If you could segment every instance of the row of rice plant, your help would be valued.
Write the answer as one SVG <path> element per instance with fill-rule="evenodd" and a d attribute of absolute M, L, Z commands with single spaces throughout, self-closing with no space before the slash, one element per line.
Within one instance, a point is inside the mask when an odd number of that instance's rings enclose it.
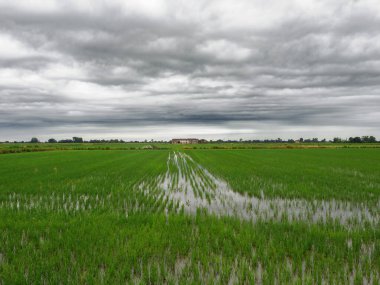
<path fill-rule="evenodd" d="M 321 197 L 318 192 L 312 200 L 309 192 L 304 194 L 302 188 L 297 195 L 273 195 L 264 188 L 250 189 L 245 182 L 250 179 L 238 174 L 242 184 L 235 190 L 238 180 L 229 181 L 235 172 L 232 168 L 238 164 L 248 168 L 255 156 L 248 151 L 245 159 L 238 152 L 235 158 L 228 152 L 224 153 L 208 150 L 209 154 L 203 152 L 135 151 L 73 151 L 0 155 L 0 284 L 228 284 L 380 284 L 380 234 L 378 223 L 378 194 L 367 189 L 360 200 L 345 199 L 346 194 L 338 195 L 339 187 Z M 260 179 L 283 185 L 284 190 L 294 185 L 294 180 L 282 180 L 255 173 Z M 363 166 L 350 169 L 364 174 L 362 178 L 377 181 L 367 160 L 367 169 Z M 267 166 L 278 159 L 275 151 L 267 154 Z M 228 166 L 220 165 L 223 156 L 229 159 Z M 326 167 L 337 164 L 336 158 L 332 157 Z M 315 178 L 310 173 L 304 177 L 312 182 Z M 327 183 L 331 188 L 334 183 L 326 175 Z M 375 196 L 367 201 L 364 197 L 370 193 Z M 348 181 L 341 172 L 343 184 Z M 379 157 L 372 154 L 373 162 Z M 341 217 L 351 215 L 346 221 Z M 257 159 L 266 160 L 259 154 Z"/>

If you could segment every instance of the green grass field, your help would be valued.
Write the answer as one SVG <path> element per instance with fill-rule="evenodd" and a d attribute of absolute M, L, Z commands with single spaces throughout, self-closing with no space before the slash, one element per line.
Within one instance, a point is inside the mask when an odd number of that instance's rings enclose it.
<path fill-rule="evenodd" d="M 58 150 L 0 154 L 0 284 L 251 284 L 380 284 L 380 151 L 376 148 L 347 148 L 265 149 L 191 149 L 177 146 L 164 145 L 158 150 L 118 150 L 121 146 L 109 144 L 109 150 L 87 150 L 88 145 L 74 146 L 83 150 Z M 3 143 L 2 149 L 10 148 Z"/>

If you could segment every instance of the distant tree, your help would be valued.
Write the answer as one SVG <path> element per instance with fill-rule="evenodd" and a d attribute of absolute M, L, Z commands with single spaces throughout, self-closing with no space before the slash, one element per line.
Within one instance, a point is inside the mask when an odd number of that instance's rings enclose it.
<path fill-rule="evenodd" d="M 300 143 L 301 141 L 301 143 L 305 140 L 301 137 L 299 140 Z"/>
<path fill-rule="evenodd" d="M 39 142 L 38 138 L 34 137 L 33 137 L 30 142 L 33 143 L 39 143 Z"/>
<path fill-rule="evenodd" d="M 291 143 L 295 143 L 295 140 L 293 139 L 288 139 L 288 141 L 286 142 Z"/>
<path fill-rule="evenodd" d="M 73 140 L 69 139 L 62 139 L 64 140 L 60 140 L 57 142 L 62 143 L 73 143 Z"/>
<path fill-rule="evenodd" d="M 326 141 L 326 139 L 324 138 L 320 141 L 323 143 L 327 142 Z"/>
<path fill-rule="evenodd" d="M 319 142 L 318 138 L 314 138 L 313 137 L 312 142 L 317 143 Z"/>
<path fill-rule="evenodd" d="M 73 142 L 76 143 L 83 143 L 83 138 L 79 137 L 73 137 Z"/>
<path fill-rule="evenodd" d="M 350 137 L 349 140 L 350 143 L 361 143 L 362 141 L 360 137 Z"/>
<path fill-rule="evenodd" d="M 338 137 L 334 137 L 333 142 L 336 143 L 341 143 L 342 141 L 342 139 Z"/>
<path fill-rule="evenodd" d="M 57 140 L 53 138 L 50 138 L 48 141 L 48 143 L 57 143 Z"/>
<path fill-rule="evenodd" d="M 372 143 L 376 142 L 376 138 L 373 136 L 362 136 L 361 141 L 365 143 Z"/>

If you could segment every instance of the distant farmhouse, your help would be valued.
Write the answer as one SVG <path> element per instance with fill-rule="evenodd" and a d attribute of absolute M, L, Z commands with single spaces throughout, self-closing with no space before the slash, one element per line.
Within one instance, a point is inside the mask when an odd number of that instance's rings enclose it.
<path fill-rule="evenodd" d="M 199 139 L 191 138 L 185 138 L 181 139 L 172 139 L 171 142 L 173 144 L 197 144 L 199 143 Z"/>

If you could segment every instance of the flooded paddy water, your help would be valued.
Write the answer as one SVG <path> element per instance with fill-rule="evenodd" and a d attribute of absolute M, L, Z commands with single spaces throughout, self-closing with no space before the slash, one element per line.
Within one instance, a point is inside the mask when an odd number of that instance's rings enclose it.
<path fill-rule="evenodd" d="M 267 198 L 262 191 L 260 197 L 249 196 L 234 191 L 225 180 L 215 176 L 185 153 L 179 152 L 174 152 L 169 154 L 167 161 L 167 169 L 166 173 L 158 176 L 149 181 L 144 181 L 138 184 L 138 189 L 147 195 L 163 196 L 177 204 L 189 214 L 193 214 L 202 209 L 212 215 L 221 216 L 229 216 L 252 221 L 274 221 L 283 222 L 303 221 L 317 224 L 335 223 L 349 228 L 367 226 L 378 227 L 380 219 L 380 199 L 375 206 L 370 207 L 364 203 L 356 203 L 332 199 L 328 200 L 314 200 L 282 198 Z"/>

